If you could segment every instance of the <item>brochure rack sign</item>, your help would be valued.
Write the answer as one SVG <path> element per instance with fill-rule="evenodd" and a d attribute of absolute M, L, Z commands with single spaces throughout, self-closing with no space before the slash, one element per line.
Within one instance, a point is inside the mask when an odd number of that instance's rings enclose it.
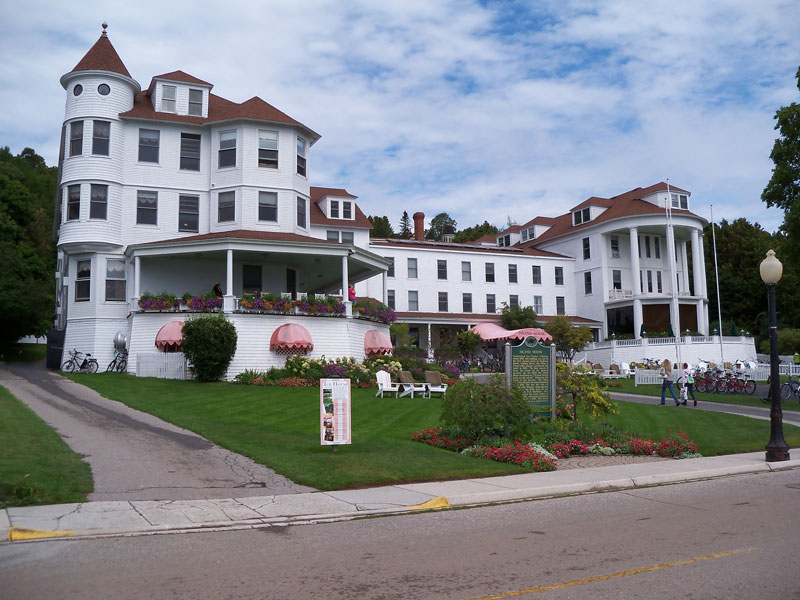
<path fill-rule="evenodd" d="M 320 425 L 321 445 L 340 445 L 351 444 L 351 384 L 350 379 L 320 379 Z"/>

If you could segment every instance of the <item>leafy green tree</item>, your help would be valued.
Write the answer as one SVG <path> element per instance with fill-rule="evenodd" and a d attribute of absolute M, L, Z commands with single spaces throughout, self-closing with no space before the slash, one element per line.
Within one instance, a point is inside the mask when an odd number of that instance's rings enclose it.
<path fill-rule="evenodd" d="M 472 356 L 477 345 L 481 343 L 482 339 L 479 333 L 469 330 L 458 331 L 456 335 L 458 347 L 463 356 Z"/>
<path fill-rule="evenodd" d="M 396 321 L 390 324 L 390 335 L 395 340 L 394 347 L 405 347 L 410 346 L 411 340 L 409 333 L 409 324 Z"/>
<path fill-rule="evenodd" d="M 782 228 L 787 237 L 787 257 L 796 263 L 800 258 L 800 103 L 793 102 L 789 105 L 781 108 L 775 114 L 776 128 L 780 133 L 780 137 L 775 141 L 770 157 L 774 164 L 771 178 L 762 194 L 762 200 L 770 207 L 774 206 L 784 210 L 784 222 Z M 796 74 L 798 88 L 800 91 L 800 67 Z"/>
<path fill-rule="evenodd" d="M 566 316 L 560 315 L 553 318 L 553 319 L 543 327 L 553 338 L 553 342 L 556 346 L 556 350 L 560 356 L 564 361 L 571 362 L 577 352 L 581 350 L 592 338 L 591 329 L 587 326 L 574 327 Z"/>
<path fill-rule="evenodd" d="M 389 238 L 394 236 L 394 232 L 387 216 L 379 216 L 369 216 L 368 218 L 373 227 L 369 235 L 376 238 Z"/>
<path fill-rule="evenodd" d="M 195 379 L 202 382 L 216 381 L 224 377 L 228 367 L 235 353 L 237 344 L 237 335 L 235 326 L 221 314 L 194 317 L 184 323 L 182 349 L 187 358 L 192 365 Z"/>
<path fill-rule="evenodd" d="M 594 419 L 600 419 L 609 414 L 618 414 L 616 402 L 603 389 L 603 385 L 599 378 L 589 375 L 587 370 L 581 365 L 575 365 L 559 362 L 556 366 L 556 382 L 559 398 L 563 402 L 572 405 L 573 420 L 577 421 L 577 411 L 578 405 Z"/>
<path fill-rule="evenodd" d="M 498 231 L 497 227 L 488 223 L 488 221 L 484 221 L 484 223 L 476 225 L 472 227 L 468 227 L 458 232 L 454 237 L 453 241 L 459 243 L 465 243 L 474 241 L 486 235 L 493 235 L 499 232 Z"/>
<path fill-rule="evenodd" d="M 426 232 L 427 239 L 440 240 L 447 227 L 452 228 L 454 232 L 456 230 L 457 222 L 446 213 L 443 212 L 438 214 L 431 219 L 430 227 Z"/>
<path fill-rule="evenodd" d="M 532 306 L 521 306 L 517 305 L 513 306 L 503 303 L 501 314 L 501 323 L 504 328 L 511 330 L 526 328 L 535 328 L 540 326 L 537 320 L 537 315 Z"/>
<path fill-rule="evenodd" d="M 407 211 L 403 211 L 399 227 L 399 237 L 402 239 L 408 239 L 411 235 L 411 220 L 409 216 Z"/>

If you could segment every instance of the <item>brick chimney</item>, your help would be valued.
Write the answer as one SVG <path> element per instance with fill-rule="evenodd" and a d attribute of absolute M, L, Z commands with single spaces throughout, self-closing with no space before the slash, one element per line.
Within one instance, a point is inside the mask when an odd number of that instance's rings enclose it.
<path fill-rule="evenodd" d="M 425 237 L 424 230 L 424 218 L 425 216 L 423 212 L 417 212 L 413 214 L 414 226 L 414 238 L 418 241 L 424 241 Z"/>

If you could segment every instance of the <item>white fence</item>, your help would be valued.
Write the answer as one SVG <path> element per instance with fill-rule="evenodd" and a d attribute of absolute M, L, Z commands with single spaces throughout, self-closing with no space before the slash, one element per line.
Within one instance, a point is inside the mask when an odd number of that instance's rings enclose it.
<path fill-rule="evenodd" d="M 152 377 L 168 379 L 187 379 L 187 362 L 183 353 L 147 352 L 138 352 L 136 356 L 136 375 L 140 377 Z"/>

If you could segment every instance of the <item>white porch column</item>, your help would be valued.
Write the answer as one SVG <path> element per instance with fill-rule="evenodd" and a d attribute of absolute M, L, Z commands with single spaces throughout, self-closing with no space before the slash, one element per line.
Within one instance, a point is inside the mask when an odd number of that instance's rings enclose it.
<path fill-rule="evenodd" d="M 130 310 L 134 311 L 138 309 L 138 302 L 140 295 L 140 281 L 141 263 L 141 259 L 138 255 L 134 259 L 134 281 L 133 298 L 132 298 Z"/>
<path fill-rule="evenodd" d="M 698 330 L 703 336 L 708 335 L 707 326 L 707 322 L 705 319 L 705 312 L 704 303 L 702 299 L 696 301 L 697 323 Z"/>
<path fill-rule="evenodd" d="M 348 256 L 346 255 L 342 257 L 342 296 L 345 307 L 345 313 L 348 318 L 352 318 L 352 303 L 349 299 L 349 281 L 348 260 Z"/>
<path fill-rule="evenodd" d="M 629 239 L 631 262 L 631 287 L 633 294 L 634 335 L 637 340 L 640 336 L 643 320 L 642 304 L 640 298 L 641 294 L 640 279 L 640 266 L 638 250 L 638 232 L 637 228 L 633 227 L 629 229 Z"/>
<path fill-rule="evenodd" d="M 226 276 L 226 283 L 225 294 L 223 298 L 223 312 L 232 312 L 234 308 L 233 283 L 233 249 L 227 249 Z"/>
<path fill-rule="evenodd" d="M 685 292 L 687 296 L 690 289 L 689 283 L 688 262 L 687 243 L 685 240 L 680 242 L 681 261 L 682 269 L 682 275 L 681 292 Z"/>
<path fill-rule="evenodd" d="M 434 355 L 432 347 L 431 326 L 430 322 L 427 325 L 427 347 L 428 357 L 432 359 Z"/>
<path fill-rule="evenodd" d="M 676 266 L 676 253 L 674 231 L 672 227 L 667 226 L 667 242 L 668 258 L 670 266 L 669 271 L 670 285 L 669 289 L 671 293 L 670 306 L 670 320 L 674 335 L 676 336 L 680 335 L 680 329 L 679 306 L 678 298 L 676 294 L 671 292 L 675 292 L 677 287 Z"/>
<path fill-rule="evenodd" d="M 701 263 L 702 255 L 701 245 L 699 242 L 699 232 L 697 228 L 692 228 L 691 233 L 691 244 L 692 258 L 693 276 L 694 296 L 704 296 L 704 268 Z"/>
<path fill-rule="evenodd" d="M 698 253 L 700 257 L 700 271 L 702 274 L 701 278 L 702 290 L 702 296 L 707 299 L 708 298 L 707 279 L 706 266 L 704 254 L 704 242 L 702 232 L 699 232 L 699 243 L 698 247 L 699 251 Z"/>
<path fill-rule="evenodd" d="M 643 322 L 643 316 L 642 303 L 640 298 L 634 298 L 633 303 L 634 332 L 635 339 L 641 339 L 641 329 Z"/>
<path fill-rule="evenodd" d="M 383 270 L 382 275 L 382 301 L 384 305 L 388 304 L 388 295 L 387 284 L 388 286 L 387 277 L 387 272 Z"/>

